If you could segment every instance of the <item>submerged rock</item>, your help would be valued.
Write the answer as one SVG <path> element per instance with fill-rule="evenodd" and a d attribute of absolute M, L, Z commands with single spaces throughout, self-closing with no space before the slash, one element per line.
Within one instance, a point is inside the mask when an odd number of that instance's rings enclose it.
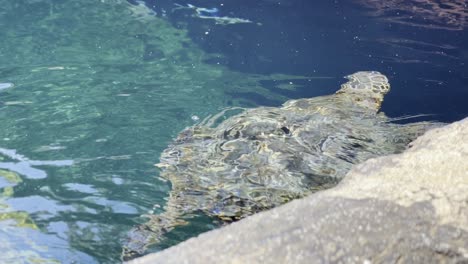
<path fill-rule="evenodd" d="M 468 263 L 468 118 L 461 121 L 441 128 L 433 129 L 413 142 L 410 148 L 401 154 L 372 159 L 354 167 L 337 187 L 314 194 L 269 211 L 260 213 L 220 229 L 203 234 L 164 251 L 137 259 L 130 263 L 322 263 Z"/>
<path fill-rule="evenodd" d="M 161 176 L 171 182 L 172 190 L 164 212 L 160 215 L 150 215 L 147 223 L 134 229 L 125 248 L 124 257 L 130 257 L 143 253 L 148 245 L 160 241 L 165 233 L 177 226 L 186 223 L 182 220 L 185 215 L 198 212 L 230 222 L 276 206 L 319 190 L 330 188 L 340 181 L 352 166 L 373 157 L 401 152 L 409 142 L 430 128 L 439 125 L 431 122 L 423 122 L 404 125 L 392 123 L 392 119 L 378 112 L 385 95 L 390 89 L 388 79 L 379 72 L 358 72 L 346 77 L 350 80 L 343 84 L 336 94 L 326 96 L 288 101 L 281 107 L 262 107 L 246 110 L 214 126 L 223 113 L 181 132 L 176 140 L 162 153 L 158 167 L 162 168 Z"/>

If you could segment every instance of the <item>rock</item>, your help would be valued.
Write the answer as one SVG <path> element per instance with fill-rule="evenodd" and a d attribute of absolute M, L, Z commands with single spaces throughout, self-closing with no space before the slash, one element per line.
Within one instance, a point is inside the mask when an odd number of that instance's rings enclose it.
<path fill-rule="evenodd" d="M 354 167 L 337 187 L 311 195 L 266 212 L 257 214 L 223 228 L 206 233 L 161 252 L 135 259 L 132 263 L 322 263 L 327 262 L 338 263 L 439 263 L 444 262 L 455 263 L 468 262 L 468 118 L 450 125 L 430 131 L 411 143 L 410 148 L 401 154 L 372 159 Z"/>

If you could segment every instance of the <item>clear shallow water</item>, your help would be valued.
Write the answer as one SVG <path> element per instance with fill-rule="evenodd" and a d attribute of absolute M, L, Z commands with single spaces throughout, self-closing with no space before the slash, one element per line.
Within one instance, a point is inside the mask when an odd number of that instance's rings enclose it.
<path fill-rule="evenodd" d="M 435 115 L 430 118 L 448 122 L 463 118 L 468 114 L 467 61 L 466 13 L 451 23 L 437 21 L 425 12 L 423 18 L 399 7 L 380 14 L 382 7 L 375 1 L 313 1 L 230 1 L 176 2 L 182 5 L 189 3 L 220 10 L 216 15 L 243 18 L 253 22 L 230 25 L 217 25 L 214 20 L 196 17 L 193 9 L 173 10 L 174 1 L 145 1 L 150 10 L 141 3 L 113 0 L 83 0 L 77 1 L 23 0 L 19 1 L 0 1 L 0 83 L 15 84 L 0 90 L 0 185 L 3 195 L 0 199 L 0 248 L 5 253 L 0 258 L 4 262 L 20 257 L 29 263 L 38 260 L 85 263 L 118 261 L 122 244 L 130 227 L 145 220 L 139 216 L 149 211 L 159 212 L 164 204 L 170 185 L 157 179 L 158 172 L 154 167 L 160 153 L 180 130 L 194 123 L 192 116 L 203 118 L 227 106 L 279 105 L 289 98 L 310 97 L 334 92 L 342 81 L 341 76 L 360 70 L 379 70 L 389 76 L 393 87 L 383 106 L 383 111 L 392 116 L 426 113 Z M 214 226 L 211 220 L 200 217 L 193 220 L 191 225 L 175 230 L 168 241 L 152 250 L 171 245 Z"/>

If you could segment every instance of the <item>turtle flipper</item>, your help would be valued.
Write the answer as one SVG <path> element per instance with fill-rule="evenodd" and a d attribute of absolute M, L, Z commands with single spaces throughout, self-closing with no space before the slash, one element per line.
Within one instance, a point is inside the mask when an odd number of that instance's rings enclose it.
<path fill-rule="evenodd" d="M 444 123 L 438 122 L 422 121 L 424 122 L 419 122 L 400 125 L 398 124 L 396 129 L 394 131 L 396 132 L 392 134 L 392 144 L 395 144 L 395 146 L 400 146 L 403 148 L 407 147 L 410 143 L 420 136 L 426 132 L 431 129 L 440 127 L 446 124 Z"/>
<path fill-rule="evenodd" d="M 176 199 L 171 191 L 169 199 L 164 212 L 158 215 L 144 215 L 150 219 L 143 224 L 135 227 L 129 232 L 127 243 L 123 246 L 121 258 L 124 262 L 143 255 L 149 246 L 159 243 L 164 239 L 165 234 L 169 232 L 178 226 L 186 225 L 188 223 L 181 218 L 185 213 L 178 210 Z"/>
<path fill-rule="evenodd" d="M 419 122 L 402 125 L 401 129 L 401 133 L 405 134 L 412 141 L 426 132 L 431 129 L 440 127 L 447 124 L 439 122 L 422 121 L 424 122 Z"/>
<path fill-rule="evenodd" d="M 125 246 L 123 246 L 122 251 L 121 257 L 122 261 L 128 261 L 135 258 L 143 255 L 148 245 L 158 242 L 159 236 L 145 224 L 138 226 L 133 228 L 128 235 L 128 240 Z"/>

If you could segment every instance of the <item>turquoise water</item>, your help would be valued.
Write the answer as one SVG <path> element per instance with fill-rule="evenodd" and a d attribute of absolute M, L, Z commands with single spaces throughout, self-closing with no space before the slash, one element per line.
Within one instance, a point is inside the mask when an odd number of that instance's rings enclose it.
<path fill-rule="evenodd" d="M 209 65 L 203 62 L 211 57 L 190 41 L 185 30 L 175 28 L 164 20 L 151 15 L 149 9 L 118 0 L 42 1 L 2 1 L 0 9 L 0 83 L 13 83 L 14 87 L 2 90 L 0 94 L 0 175 L 5 177 L 0 182 L 2 189 L 10 187 L 1 200 L 0 223 L 0 250 L 8 253 L 0 255 L 0 262 L 7 262 L 20 256 L 27 262 L 38 260 L 84 263 L 114 261 L 118 260 L 126 231 L 141 220 L 140 215 L 154 209 L 153 205 L 163 205 L 169 189 L 169 184 L 158 180 L 154 165 L 158 160 L 159 154 L 177 132 L 194 123 L 192 116 L 205 117 L 229 105 L 245 104 L 226 95 L 230 91 L 256 91 L 277 100 L 285 99 L 260 87 L 260 81 L 272 77 L 241 74 L 216 65 Z M 16 172 L 19 178 L 7 180 L 8 173 Z"/>
<path fill-rule="evenodd" d="M 288 23 L 297 23 L 294 19 L 282 25 L 276 18 L 286 9 L 271 9 L 274 15 L 269 18 L 258 5 L 273 6 L 275 1 L 259 1 L 244 10 L 231 3 L 225 4 L 234 10 L 226 15 L 243 17 L 253 22 L 236 25 L 216 25 L 214 20 L 195 18 L 191 9 L 172 11 L 173 1 L 160 1 L 165 7 L 156 6 L 157 1 L 146 1 L 152 9 L 139 2 L 119 0 L 0 0 L 0 162 L 0 262 L 51 263 L 113 263 L 118 261 L 129 229 L 145 221 L 141 214 L 161 212 L 171 185 L 159 179 L 155 165 L 161 152 L 182 129 L 229 106 L 277 105 L 290 98 L 317 96 L 334 92 L 342 81 L 341 76 L 359 70 L 376 69 L 388 74 L 396 85 L 383 109 L 394 116 L 409 114 L 428 113 L 437 115 L 441 121 L 452 121 L 466 115 L 466 50 L 458 52 L 457 45 L 462 46 L 464 38 L 458 38 L 450 45 L 402 41 L 395 32 L 390 33 L 377 26 L 369 32 L 383 32 L 388 38 L 370 34 L 366 42 L 356 42 L 354 33 L 340 35 L 345 41 L 337 39 L 342 25 L 320 24 L 312 19 L 342 19 L 342 15 L 318 17 L 290 15 L 315 25 L 309 28 L 293 27 L 287 37 L 267 39 L 283 32 Z M 169 239 L 152 250 L 158 250 L 216 226 L 210 219 L 201 217 L 192 220 L 192 224 L 169 233 Z M 326 40 L 298 45 L 286 42 L 297 37 L 309 40 L 309 35 L 323 36 Z M 388 45 L 411 54 L 409 61 L 394 57 L 395 52 Z M 451 37 L 463 31 L 449 29 L 444 32 Z M 335 9 L 325 9 L 313 12 L 336 14 Z M 206 7 L 221 6 L 210 0 Z M 301 1 L 291 1 L 290 8 Z"/>

